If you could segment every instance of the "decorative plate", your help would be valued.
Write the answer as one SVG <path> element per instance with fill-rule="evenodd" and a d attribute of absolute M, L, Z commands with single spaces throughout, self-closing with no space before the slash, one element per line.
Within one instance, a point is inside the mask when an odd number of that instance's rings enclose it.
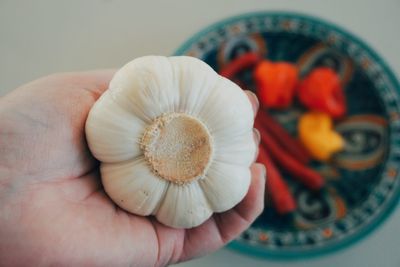
<path fill-rule="evenodd" d="M 276 12 L 264 12 L 241 15 L 219 22 L 199 32 L 181 46 L 175 54 L 180 55 L 188 55 L 200 58 L 217 70 L 242 53 L 249 51 L 257 51 L 270 60 L 282 60 L 297 63 L 302 76 L 308 73 L 313 67 L 322 65 L 332 67 L 339 73 L 344 84 L 348 105 L 348 114 L 345 119 L 336 124 L 336 130 L 342 134 L 346 141 L 346 148 L 330 164 L 314 164 L 313 168 L 325 176 L 327 184 L 326 189 L 318 193 L 312 193 L 285 175 L 298 205 L 297 211 L 289 216 L 279 216 L 267 202 L 264 212 L 251 227 L 228 246 L 242 252 L 254 255 L 287 259 L 318 255 L 342 248 L 358 240 L 377 227 L 393 210 L 398 202 L 400 191 L 400 106 L 399 83 L 384 61 L 370 48 L 358 38 L 338 27 L 318 19 L 299 14 Z M 287 110 L 273 114 L 289 131 L 295 134 L 296 121 L 302 110 L 295 106 Z M 251 71 L 242 74 L 241 79 L 252 89 Z"/>

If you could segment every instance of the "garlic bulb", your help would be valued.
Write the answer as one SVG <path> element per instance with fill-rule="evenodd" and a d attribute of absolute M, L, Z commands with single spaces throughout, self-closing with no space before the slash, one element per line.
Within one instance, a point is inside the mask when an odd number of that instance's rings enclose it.
<path fill-rule="evenodd" d="M 220 76 L 205 63 L 197 59 L 183 56 L 177 57 L 147 56 L 132 60 L 117 72 L 110 83 L 109 88 L 98 100 L 90 111 L 86 124 L 86 134 L 89 147 L 93 154 L 102 163 L 100 168 L 103 186 L 110 198 L 120 207 L 132 213 L 144 216 L 153 215 L 163 224 L 178 228 L 190 228 L 200 225 L 214 213 L 228 210 L 242 200 L 248 190 L 250 182 L 250 165 L 254 159 L 256 148 L 253 139 L 253 113 L 251 104 L 243 91 L 234 83 Z"/>

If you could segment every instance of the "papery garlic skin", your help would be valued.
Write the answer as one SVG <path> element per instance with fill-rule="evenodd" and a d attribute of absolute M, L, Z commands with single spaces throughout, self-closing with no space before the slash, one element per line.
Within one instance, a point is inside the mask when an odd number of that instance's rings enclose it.
<path fill-rule="evenodd" d="M 251 178 L 249 168 L 254 159 L 256 148 L 252 135 L 253 119 L 253 112 L 251 104 L 245 93 L 234 83 L 220 76 L 205 63 L 197 59 L 183 56 L 177 57 L 147 56 L 132 60 L 117 72 L 110 83 L 109 88 L 98 100 L 89 113 L 86 124 L 86 134 L 89 147 L 93 154 L 102 163 L 100 168 L 103 186 L 110 198 L 120 207 L 132 213 L 144 216 L 153 214 L 163 224 L 177 228 L 191 228 L 199 225 L 209 218 L 213 212 L 222 212 L 232 208 L 243 199 L 248 190 Z M 175 162 L 168 152 L 175 153 L 184 153 L 175 156 L 180 160 Z M 165 153 L 157 153 L 157 148 L 164 149 Z M 173 127 L 179 128 L 182 133 L 175 131 Z M 193 128 L 197 128 L 195 132 L 189 132 Z M 193 171 L 187 168 L 193 165 Z M 176 165 L 177 173 L 172 167 Z"/>

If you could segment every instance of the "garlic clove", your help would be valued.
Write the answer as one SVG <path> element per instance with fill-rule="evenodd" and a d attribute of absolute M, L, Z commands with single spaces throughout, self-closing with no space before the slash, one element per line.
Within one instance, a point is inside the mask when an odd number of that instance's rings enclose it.
<path fill-rule="evenodd" d="M 214 162 L 210 167 L 207 176 L 200 180 L 199 183 L 210 205 L 215 212 L 222 212 L 232 208 L 243 199 L 249 189 L 251 177 L 250 169 L 246 167 L 235 165 L 218 162 Z"/>
<path fill-rule="evenodd" d="M 201 224 L 210 217 L 213 211 L 211 209 L 201 187 L 197 181 L 192 182 L 187 184 L 181 185 L 173 183 L 170 183 L 164 200 L 156 214 L 156 218 L 162 223 L 171 227 L 180 228 L 190 228 L 195 227 Z"/>
<path fill-rule="evenodd" d="M 109 91 L 106 91 L 98 100 L 94 105 L 89 114 L 86 124 L 86 132 L 89 148 L 96 158 L 103 162 L 117 162 L 132 159 L 142 154 L 139 143 L 145 123 L 122 108 L 109 96 Z"/>
<path fill-rule="evenodd" d="M 106 192 L 113 201 L 119 206 L 132 213 L 144 216 L 153 214 L 158 208 L 160 203 L 164 197 L 168 187 L 168 182 L 154 175 L 149 169 L 143 157 L 134 160 L 117 163 L 103 163 L 101 166 L 101 170 L 102 182 Z"/>
<path fill-rule="evenodd" d="M 214 161 L 238 165 L 246 167 L 249 167 L 254 161 L 257 148 L 255 142 L 254 143 L 253 131 L 248 131 L 248 132 L 231 138 L 227 138 L 219 133 L 218 134 L 214 134 L 213 139 L 215 148 L 214 151 Z"/>
<path fill-rule="evenodd" d="M 177 57 L 169 57 L 173 70 L 173 71 L 176 76 L 176 85 L 179 89 L 180 99 L 179 106 L 177 112 L 183 112 L 190 115 L 195 116 L 199 113 L 208 100 L 215 86 L 220 78 L 214 70 L 208 65 L 202 61 L 196 58 L 185 56 L 181 56 Z"/>
<path fill-rule="evenodd" d="M 238 135 L 245 134 L 248 130 L 252 128 L 254 115 L 252 106 L 247 96 L 236 84 L 225 78 L 221 77 L 216 85 L 213 89 L 212 93 L 207 100 L 198 116 L 207 126 L 212 135 L 220 135 L 226 138 L 231 138 Z"/>
<path fill-rule="evenodd" d="M 109 90 L 117 103 L 147 123 L 164 113 L 174 112 L 178 107 L 180 97 L 176 79 L 181 79 L 174 71 L 168 58 L 160 56 L 145 56 L 134 60 L 125 65 L 116 73 L 111 82 Z"/>

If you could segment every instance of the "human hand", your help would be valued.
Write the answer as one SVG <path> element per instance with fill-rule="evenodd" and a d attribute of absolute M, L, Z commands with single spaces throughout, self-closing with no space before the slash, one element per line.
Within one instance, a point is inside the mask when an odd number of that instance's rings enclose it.
<path fill-rule="evenodd" d="M 101 186 L 97 161 L 91 155 L 85 140 L 84 127 L 87 114 L 96 100 L 106 89 L 114 71 L 95 71 L 80 73 L 56 74 L 28 83 L 0 99 L 0 266 L 9 266 L 87 265 L 94 266 L 162 266 L 183 261 L 209 253 L 218 249 L 238 235 L 250 225 L 263 209 L 265 168 L 259 164 L 252 164 L 252 182 L 247 196 L 234 209 L 215 215 L 200 226 L 192 229 L 173 229 L 159 223 L 152 217 L 142 217 L 130 214 L 119 208 L 107 197 Z M 254 96 L 248 94 L 256 111 L 258 107 Z"/>

